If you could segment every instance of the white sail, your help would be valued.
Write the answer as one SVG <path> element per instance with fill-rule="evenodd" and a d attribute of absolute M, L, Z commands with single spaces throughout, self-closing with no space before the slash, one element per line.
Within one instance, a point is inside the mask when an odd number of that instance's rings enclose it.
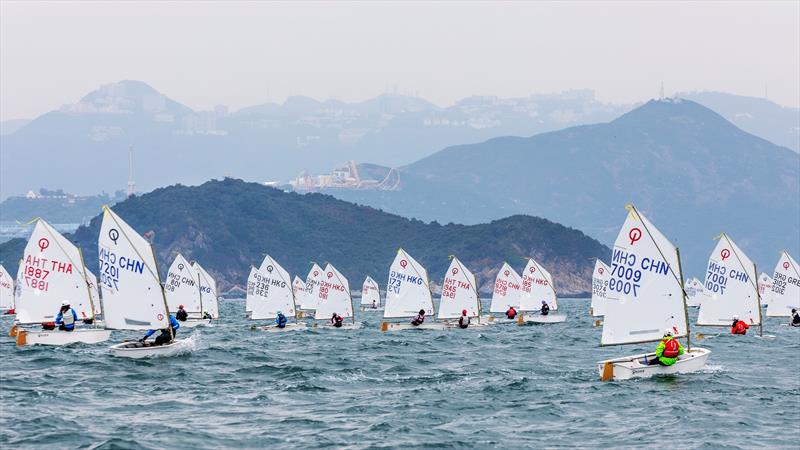
<path fill-rule="evenodd" d="M 96 316 L 102 314 L 102 308 L 101 301 L 99 293 L 99 286 L 97 281 L 97 277 L 89 270 L 85 268 L 86 276 L 86 281 L 89 289 L 92 302 L 94 309 L 94 315 Z"/>
<path fill-rule="evenodd" d="M 402 249 L 399 250 L 390 268 L 387 286 L 384 314 L 385 318 L 413 317 L 421 310 L 425 310 L 427 316 L 434 313 L 434 307 L 430 291 L 428 275 L 426 269 Z"/>
<path fill-rule="evenodd" d="M 373 303 L 377 306 L 381 306 L 380 291 L 378 286 L 376 282 L 369 276 L 367 276 L 362 286 L 361 305 L 371 307 Z"/>
<path fill-rule="evenodd" d="M 766 312 L 767 316 L 790 316 L 792 308 L 800 309 L 800 273 L 798 273 L 798 263 L 785 251 L 783 251 L 775 268 L 773 276 L 773 285 L 769 305 Z"/>
<path fill-rule="evenodd" d="M 734 315 L 751 325 L 760 325 L 760 308 L 757 287 L 755 265 L 733 241 L 730 237 L 723 233 L 711 254 L 708 263 L 704 286 L 705 291 L 708 295 L 701 303 L 697 321 L 697 325 L 718 326 L 728 326 L 732 324 L 732 319 Z"/>
<path fill-rule="evenodd" d="M 324 270 L 320 281 L 315 289 L 317 296 L 315 318 L 319 320 L 327 320 L 335 313 L 345 318 L 349 318 L 354 316 L 349 284 L 348 280 L 331 264 L 327 264 Z"/>
<path fill-rule="evenodd" d="M 546 301 L 551 310 L 557 310 L 557 301 L 554 288 L 552 282 L 552 276 L 532 258 L 530 257 L 522 273 L 522 283 L 520 299 L 520 311 L 535 311 L 541 309 L 542 301 Z"/>
<path fill-rule="evenodd" d="M 248 299 L 251 309 L 251 320 L 275 319 L 279 310 L 287 317 L 295 317 L 295 302 L 289 273 L 270 256 L 266 255 L 259 269 L 253 274 L 254 280 L 254 290 L 253 301 L 250 302 L 250 291 L 248 287 Z"/>
<path fill-rule="evenodd" d="M 300 278 L 299 276 L 295 275 L 292 284 L 292 288 L 296 304 L 301 301 L 302 297 L 305 293 L 306 286 L 305 281 Z"/>
<path fill-rule="evenodd" d="M 591 308 L 592 316 L 602 316 L 605 314 L 605 310 L 607 299 L 606 297 L 610 274 L 610 269 L 604 262 L 597 258 L 592 277 L 592 287 Z"/>
<path fill-rule="evenodd" d="M 762 306 L 767 306 L 769 303 L 769 299 L 771 295 L 772 291 L 773 279 L 766 273 L 762 272 L 759 276 L 758 287 L 761 298 L 761 302 Z"/>
<path fill-rule="evenodd" d="M 438 319 L 456 319 L 461 317 L 463 310 L 466 310 L 468 317 L 479 317 L 480 313 L 480 302 L 477 290 L 475 275 L 463 265 L 457 257 L 453 257 L 450 265 L 445 275 L 442 285 L 438 315 Z"/>
<path fill-rule="evenodd" d="M 702 303 L 702 299 L 706 297 L 702 282 L 695 277 L 687 280 L 684 284 L 684 288 L 687 297 L 686 301 L 688 306 L 692 306 L 694 307 L 698 306 Z"/>
<path fill-rule="evenodd" d="M 611 272 L 607 294 L 606 313 L 604 317 L 601 345 L 609 345 L 654 341 L 662 339 L 665 328 L 671 328 L 676 337 L 685 336 L 688 332 L 677 250 L 634 206 L 628 206 L 629 212 L 612 249 Z"/>
<path fill-rule="evenodd" d="M 20 281 L 20 294 L 16 304 L 17 319 L 20 324 L 38 323 L 54 321 L 63 301 L 68 301 L 80 319 L 92 319 L 94 315 L 90 293 L 86 282 L 84 265 L 79 249 L 42 219 L 38 219 L 24 251 L 22 262 L 23 267 Z"/>
<path fill-rule="evenodd" d="M 505 313 L 511 307 L 520 308 L 520 301 L 522 280 L 518 273 L 508 264 L 504 262 L 496 277 L 490 309 L 490 313 Z"/>
<path fill-rule="evenodd" d="M 219 307 L 218 292 L 216 282 L 212 276 L 196 261 L 191 264 L 197 271 L 199 276 L 200 290 L 203 313 L 207 313 L 212 319 L 219 319 Z"/>
<path fill-rule="evenodd" d="M 177 254 L 174 260 L 170 266 L 164 284 L 164 289 L 170 313 L 175 313 L 180 305 L 183 305 L 186 312 L 194 317 L 200 317 L 202 309 L 199 282 L 199 274 L 195 269 L 181 254 Z"/>
<path fill-rule="evenodd" d="M 252 314 L 253 309 L 258 302 L 265 302 L 265 292 L 259 284 L 259 277 L 258 270 L 252 266 L 248 277 L 247 284 L 246 294 L 245 311 Z"/>
<path fill-rule="evenodd" d="M 168 327 L 169 319 L 164 295 L 158 273 L 156 260 L 151 245 L 108 207 L 104 207 L 104 211 L 98 243 L 100 274 L 100 284 L 102 291 L 105 324 L 106 328 L 134 330 L 161 329 Z"/>
<path fill-rule="evenodd" d="M 323 271 L 316 263 L 313 263 L 311 270 L 309 272 L 305 282 L 305 292 L 302 299 L 300 308 L 306 310 L 315 310 L 317 305 L 318 289 L 315 293 L 318 284 L 322 277 Z"/>
<path fill-rule="evenodd" d="M 14 280 L 4 267 L 0 264 L 0 310 L 6 310 L 13 309 L 15 304 L 14 299 Z"/>

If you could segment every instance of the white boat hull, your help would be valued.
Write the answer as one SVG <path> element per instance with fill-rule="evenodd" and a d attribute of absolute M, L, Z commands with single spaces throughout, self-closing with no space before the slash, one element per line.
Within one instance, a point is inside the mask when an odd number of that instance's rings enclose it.
<path fill-rule="evenodd" d="M 384 309 L 383 307 L 376 308 L 372 308 L 368 306 L 362 306 L 361 309 L 362 312 L 381 311 L 385 310 Z"/>
<path fill-rule="evenodd" d="M 682 374 L 696 372 L 705 366 L 707 360 L 711 353 L 709 349 L 699 348 L 692 348 L 691 352 L 681 355 L 676 363 L 670 366 L 663 366 L 659 364 L 647 365 L 642 363 L 645 357 L 649 360 L 655 359 L 655 353 L 642 354 L 601 361 L 596 364 L 602 381 L 621 381 L 636 378 L 647 378 L 660 375 Z"/>
<path fill-rule="evenodd" d="M 487 320 L 484 320 L 480 322 L 473 320 L 466 329 L 478 328 L 482 328 L 490 325 L 491 322 Z M 459 326 L 457 321 L 453 322 L 449 322 L 445 321 L 444 323 L 446 328 L 451 329 L 461 329 Z"/>
<path fill-rule="evenodd" d="M 178 321 L 181 328 L 192 328 L 205 326 L 210 325 L 211 319 L 189 319 L 185 321 Z"/>
<path fill-rule="evenodd" d="M 77 329 L 71 332 L 58 330 L 37 330 L 35 331 L 18 328 L 16 335 L 16 342 L 18 346 L 33 345 L 44 345 L 59 346 L 68 345 L 76 343 L 93 344 L 103 342 L 110 338 L 111 330 L 97 329 Z"/>
<path fill-rule="evenodd" d="M 544 316 L 542 315 L 518 315 L 517 321 L 519 324 L 528 323 L 546 324 L 551 323 L 560 323 L 566 321 L 566 316 L 561 314 L 551 314 L 553 313 Z"/>
<path fill-rule="evenodd" d="M 380 327 L 380 331 L 390 331 L 413 330 L 444 330 L 447 328 L 445 324 L 440 322 L 424 323 L 420 325 L 416 326 L 409 323 L 401 323 L 383 322 Z"/>
<path fill-rule="evenodd" d="M 359 322 L 354 323 L 350 322 L 351 323 L 343 323 L 342 326 L 337 328 L 332 325 L 327 323 L 321 324 L 314 324 L 313 327 L 317 329 L 345 330 L 349 330 L 360 329 L 363 323 Z"/>
<path fill-rule="evenodd" d="M 168 357 L 177 355 L 185 352 L 187 339 L 175 340 L 171 343 L 159 346 L 153 345 L 142 346 L 138 341 L 125 342 L 111 346 L 109 350 L 112 356 L 136 359 L 160 357 Z"/>
<path fill-rule="evenodd" d="M 308 328 L 306 323 L 294 323 L 286 324 L 285 328 L 280 328 L 275 325 L 257 327 L 258 330 L 273 333 L 287 332 L 294 331 L 299 331 L 304 330 Z"/>

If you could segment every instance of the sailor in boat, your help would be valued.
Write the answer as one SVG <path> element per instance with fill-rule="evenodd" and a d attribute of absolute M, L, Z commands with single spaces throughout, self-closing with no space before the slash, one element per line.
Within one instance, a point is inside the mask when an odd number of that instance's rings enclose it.
<path fill-rule="evenodd" d="M 68 301 L 63 301 L 59 312 L 56 317 L 55 322 L 59 327 L 59 330 L 72 332 L 78 319 L 78 318 L 76 313 Z"/>
<path fill-rule="evenodd" d="M 459 328 L 464 329 L 468 328 L 468 327 L 470 323 L 470 319 L 467 315 L 467 311 L 465 308 L 463 311 L 462 309 L 462 314 L 458 322 Z"/>
<path fill-rule="evenodd" d="M 512 306 L 511 305 L 507 311 L 506 310 L 506 315 L 509 320 L 513 320 L 516 317 L 517 313 L 516 309 Z"/>
<path fill-rule="evenodd" d="M 414 326 L 418 326 L 424 323 L 425 317 L 425 313 L 424 309 L 420 309 L 418 314 L 412 319 L 411 324 Z"/>
<path fill-rule="evenodd" d="M 545 316 L 549 314 L 550 308 L 546 301 L 544 300 L 542 300 L 542 305 L 540 310 L 540 314 L 543 316 Z"/>
<path fill-rule="evenodd" d="M 188 320 L 188 314 L 184 308 L 184 304 L 183 306 L 182 304 L 178 306 L 178 309 L 175 315 L 176 319 L 182 322 L 184 322 Z"/>
<path fill-rule="evenodd" d="M 791 318 L 790 325 L 794 327 L 800 327 L 800 312 L 798 312 L 796 308 L 792 308 L 791 313 Z"/>
<path fill-rule="evenodd" d="M 656 358 L 650 361 L 646 361 L 645 364 L 650 365 L 659 364 L 665 366 L 670 366 L 676 363 L 679 356 L 685 353 L 685 350 L 678 340 L 674 339 L 672 329 L 666 329 L 663 338 L 659 343 L 655 352 Z"/>
<path fill-rule="evenodd" d="M 332 315 L 331 320 L 330 318 L 331 325 L 337 328 L 341 328 L 343 324 L 343 317 L 334 312 Z"/>
<path fill-rule="evenodd" d="M 158 346 L 170 343 L 175 337 L 180 326 L 179 322 L 175 318 L 171 313 L 169 316 L 170 326 L 172 330 L 171 334 L 169 328 L 162 329 L 160 335 L 155 338 L 154 345 Z M 144 337 L 138 341 L 145 344 L 147 339 L 157 331 L 153 329 L 147 332 Z"/>
<path fill-rule="evenodd" d="M 371 308 L 373 309 L 377 309 L 377 303 L 375 299 L 373 299 L 372 302 Z"/>
<path fill-rule="evenodd" d="M 288 320 L 284 314 L 280 311 L 278 311 L 277 314 L 275 321 L 277 327 L 282 329 L 286 327 Z"/>
<path fill-rule="evenodd" d="M 737 315 L 733 315 L 733 321 L 731 327 L 731 334 L 745 335 L 749 326 L 747 323 L 739 319 Z"/>

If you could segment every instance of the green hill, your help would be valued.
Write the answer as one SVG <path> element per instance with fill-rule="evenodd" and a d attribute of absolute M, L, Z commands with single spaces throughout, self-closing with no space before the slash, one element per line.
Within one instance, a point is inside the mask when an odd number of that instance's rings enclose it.
<path fill-rule="evenodd" d="M 397 248 L 403 247 L 428 268 L 432 282 L 439 284 L 449 263 L 448 255 L 455 254 L 475 272 L 482 287 L 490 291 L 497 271 L 504 260 L 521 270 L 524 256 L 533 256 L 554 275 L 557 287 L 562 295 L 582 293 L 590 290 L 593 257 L 609 258 L 610 250 L 581 232 L 540 218 L 517 215 L 485 224 L 469 225 L 426 223 L 339 200 L 327 195 L 289 193 L 242 180 L 226 179 L 222 181 L 211 181 L 196 187 L 172 186 L 128 199 L 114 206 L 115 211 L 141 233 L 151 231 L 162 274 L 178 251 L 191 260 L 198 260 L 216 277 L 223 292 L 237 285 L 244 286 L 251 265 L 258 265 L 267 251 L 291 273 L 305 277 L 312 260 L 321 263 L 329 261 L 348 277 L 353 289 L 359 289 L 366 274 L 383 283 Z M 100 224 L 100 215 L 68 237 L 81 247 L 89 269 L 97 271 L 97 240 Z M 14 273 L 25 243 L 21 238 L 0 245 L 0 257 L 7 269 Z"/>

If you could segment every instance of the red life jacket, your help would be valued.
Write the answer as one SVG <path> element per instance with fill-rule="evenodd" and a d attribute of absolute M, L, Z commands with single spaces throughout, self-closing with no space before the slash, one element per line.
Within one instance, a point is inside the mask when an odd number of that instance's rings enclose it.
<path fill-rule="evenodd" d="M 662 341 L 665 346 L 663 351 L 662 356 L 668 358 L 675 358 L 679 356 L 679 343 L 674 339 L 666 339 Z"/>
<path fill-rule="evenodd" d="M 506 314 L 509 319 L 513 319 L 516 315 L 516 311 L 512 306 L 506 313 Z"/>
<path fill-rule="evenodd" d="M 750 327 L 744 322 L 740 320 L 736 322 L 736 324 L 732 327 L 731 332 L 733 334 L 746 334 L 746 330 Z"/>

